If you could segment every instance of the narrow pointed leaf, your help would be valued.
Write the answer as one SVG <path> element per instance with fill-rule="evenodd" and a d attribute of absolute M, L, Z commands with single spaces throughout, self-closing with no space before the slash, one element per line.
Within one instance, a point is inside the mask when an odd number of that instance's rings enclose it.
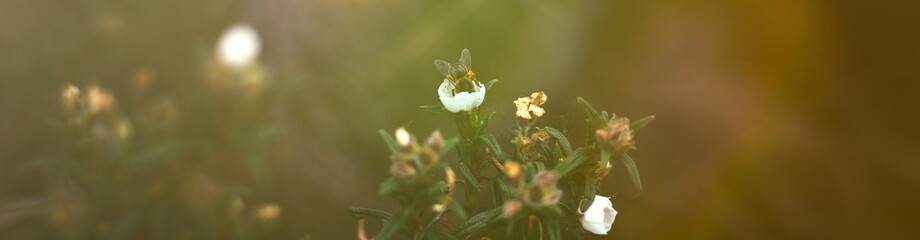
<path fill-rule="evenodd" d="M 398 230 L 400 229 L 405 222 L 410 214 L 410 209 L 406 207 L 401 214 L 391 217 L 390 220 L 384 223 L 383 227 L 376 237 L 373 239 L 380 240 L 384 240 L 388 239 Z"/>
<path fill-rule="evenodd" d="M 480 191 L 480 187 L 478 182 L 473 176 L 469 169 L 463 162 L 459 163 L 459 169 L 461 174 L 466 180 L 469 186 L 471 186 L 478 192 Z"/>
<path fill-rule="evenodd" d="M 498 79 L 494 79 L 492 80 L 491 80 L 485 84 L 485 87 L 487 91 L 495 84 L 499 82 L 499 80 Z"/>
<path fill-rule="evenodd" d="M 452 137 L 444 142 L 444 144 L 440 152 L 439 151 L 439 156 L 444 156 L 456 147 L 457 145 L 460 141 L 460 139 L 456 137 Z"/>
<path fill-rule="evenodd" d="M 621 158 L 620 158 L 622 163 L 623 163 L 627 170 L 632 180 L 638 191 L 642 192 L 643 191 L 644 191 L 636 164 L 632 158 L 626 154 L 623 154 Z"/>
<path fill-rule="evenodd" d="M 375 209 L 368 208 L 354 207 L 349 207 L 348 210 L 351 215 L 357 219 L 363 219 L 369 216 L 375 217 L 384 221 L 384 222 L 388 220 L 392 215 L 384 211 Z"/>
<path fill-rule="evenodd" d="M 650 123 L 655 119 L 655 115 L 651 115 L 635 121 L 634 121 L 630 123 L 630 130 L 634 133 L 643 128 Z"/>
<path fill-rule="evenodd" d="M 394 138 L 388 134 L 385 130 L 381 129 L 380 131 L 379 129 L 379 133 L 391 151 L 391 153 L 395 153 L 399 151 L 398 145 L 397 144 Z"/>
<path fill-rule="evenodd" d="M 560 144 L 567 155 L 572 153 L 572 148 L 570 143 L 568 139 L 560 131 L 554 128 L 550 127 L 545 127 L 546 132 L 552 137 Z"/>
<path fill-rule="evenodd" d="M 590 105 L 587 101 L 580 97 L 576 99 L 586 113 L 588 117 L 587 118 L 589 122 L 594 128 L 598 128 L 604 125 L 606 120 L 597 111 L 594 107 Z"/>

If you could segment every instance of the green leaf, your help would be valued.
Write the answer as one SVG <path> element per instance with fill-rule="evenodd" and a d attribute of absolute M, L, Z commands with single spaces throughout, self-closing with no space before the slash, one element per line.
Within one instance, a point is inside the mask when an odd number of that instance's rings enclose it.
<path fill-rule="evenodd" d="M 561 228 L 559 223 L 557 219 L 550 217 L 543 217 L 545 218 L 541 218 L 541 222 L 544 229 L 545 234 L 547 235 L 549 240 L 557 240 L 561 239 Z"/>
<path fill-rule="evenodd" d="M 373 209 L 369 208 L 353 207 L 348 207 L 348 211 L 354 218 L 359 219 L 363 219 L 368 216 L 376 217 L 376 218 L 380 219 L 385 222 L 393 216 L 391 214 L 381 210 Z"/>
<path fill-rule="evenodd" d="M 487 226 L 485 222 L 475 222 L 465 228 L 460 229 L 453 234 L 458 238 L 463 238 L 468 235 L 477 231 Z"/>
<path fill-rule="evenodd" d="M 500 216 L 504 207 L 500 206 L 495 208 L 488 211 L 482 212 L 468 219 L 458 226 L 454 231 L 454 236 L 461 238 L 469 234 L 479 230 L 486 226 L 488 222 L 490 222 Z"/>
<path fill-rule="evenodd" d="M 608 151 L 602 148 L 600 152 L 601 153 L 598 167 L 602 169 L 605 169 L 610 162 L 610 159 L 612 154 Z"/>
<path fill-rule="evenodd" d="M 426 187 L 425 192 L 424 191 L 425 196 L 434 197 L 438 197 L 442 196 L 445 192 L 445 191 L 449 186 L 446 182 L 442 181 L 438 181 Z"/>
<path fill-rule="evenodd" d="M 596 128 L 603 127 L 606 123 L 607 119 L 603 118 L 597 111 L 594 107 L 590 105 L 587 101 L 580 97 L 576 99 L 586 113 L 588 122 Z"/>
<path fill-rule="evenodd" d="M 513 195 L 508 185 L 502 180 L 497 180 L 495 181 L 497 188 L 497 189 L 501 190 L 499 191 L 502 195 L 502 201 L 506 201 L 512 198 L 514 196 Z"/>
<path fill-rule="evenodd" d="M 390 238 L 405 222 L 410 214 L 411 208 L 407 208 L 403 210 L 401 214 L 391 217 L 390 220 L 384 223 L 383 227 L 376 237 L 373 239 L 380 240 L 385 240 Z"/>
<path fill-rule="evenodd" d="M 655 119 L 655 115 L 650 115 L 638 120 L 634 121 L 630 123 L 630 130 L 634 133 L 643 128 L 650 123 Z"/>
<path fill-rule="evenodd" d="M 432 235 L 433 238 L 428 238 L 431 239 L 442 239 L 453 240 L 457 240 L 458 238 L 446 233 L 438 231 L 439 230 L 428 228 L 430 229 L 426 231 L 426 233 Z"/>
<path fill-rule="evenodd" d="M 633 182 L 636 187 L 640 192 L 644 191 L 636 164 L 632 158 L 626 154 L 623 154 L 621 158 L 620 158 L 622 163 L 623 163 L 627 170 Z"/>
<path fill-rule="evenodd" d="M 546 132 L 558 142 L 562 146 L 565 151 L 566 155 L 568 155 L 572 153 L 572 148 L 570 143 L 568 139 L 561 132 L 554 128 L 550 127 L 545 127 Z"/>
<path fill-rule="evenodd" d="M 471 186 L 478 192 L 480 191 L 480 187 L 478 182 L 473 176 L 466 164 L 462 162 L 460 163 L 459 164 L 459 169 L 461 174 L 466 180 L 469 186 Z"/>
<path fill-rule="evenodd" d="M 391 151 L 391 153 L 395 153 L 399 152 L 399 150 L 398 145 L 393 137 L 388 134 L 385 130 L 381 129 L 380 128 L 379 133 Z"/>
<path fill-rule="evenodd" d="M 489 125 L 493 117 L 493 116 L 497 113 L 493 111 L 484 117 L 480 120 L 480 124 L 479 129 L 480 133 L 484 132 L 485 128 Z"/>
<path fill-rule="evenodd" d="M 568 160 L 565 161 L 564 164 L 557 165 L 557 170 L 560 176 L 560 178 L 563 177 L 570 172 L 575 169 L 582 165 L 588 159 L 588 155 L 586 154 L 586 150 L 583 146 L 583 148 L 579 148 L 575 150 L 569 155 Z"/>
<path fill-rule="evenodd" d="M 456 201 L 452 200 L 450 202 L 449 200 L 447 207 L 449 211 L 454 213 L 455 214 L 461 219 L 467 219 L 468 215 L 464 209 L 463 205 L 462 205 Z"/>
<path fill-rule="evenodd" d="M 485 84 L 485 88 L 487 91 L 495 84 L 499 82 L 499 80 L 497 79 L 493 79 L 491 80 Z"/>
<path fill-rule="evenodd" d="M 590 206 L 593 202 L 596 194 L 597 187 L 593 178 L 586 176 L 588 175 L 582 175 L 584 176 L 585 186 L 585 199 L 581 200 L 586 204 L 579 203 L 580 205 L 579 207 L 582 212 L 586 211 Z"/>
<path fill-rule="evenodd" d="M 563 153 L 562 149 L 558 143 L 557 143 L 553 146 L 555 147 L 554 149 L 555 159 L 563 159 L 566 155 L 567 154 Z"/>
<path fill-rule="evenodd" d="M 428 105 L 424 106 L 420 106 L 419 108 L 421 111 L 438 115 L 445 115 L 452 116 L 453 114 L 442 106 L 436 105 Z"/>
<path fill-rule="evenodd" d="M 496 156 L 500 155 L 504 154 L 503 153 L 499 145 L 497 140 L 494 136 L 490 135 L 483 135 L 478 138 L 483 142 L 484 142 L 491 151 L 492 154 Z"/>
<path fill-rule="evenodd" d="M 390 178 L 381 183 L 379 194 L 383 196 L 387 196 L 398 188 L 399 184 L 397 180 L 393 178 Z"/>
<path fill-rule="evenodd" d="M 439 156 L 443 157 L 445 155 L 451 151 L 460 141 L 460 138 L 457 137 L 453 137 L 446 140 L 440 152 L 439 151 Z"/>
<path fill-rule="evenodd" d="M 545 168 L 544 164 L 541 162 L 531 162 L 536 170 L 538 172 L 544 170 Z"/>

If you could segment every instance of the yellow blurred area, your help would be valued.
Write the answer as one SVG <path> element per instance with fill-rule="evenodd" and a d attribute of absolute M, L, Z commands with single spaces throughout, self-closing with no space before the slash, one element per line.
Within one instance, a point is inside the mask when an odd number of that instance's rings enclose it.
<path fill-rule="evenodd" d="M 397 203 L 376 193 L 380 182 L 388 177 L 389 153 L 376 132 L 405 126 L 417 134 L 439 129 L 446 135 L 458 134 L 450 119 L 420 112 L 417 106 L 440 104 L 435 91 L 443 79 L 432 64 L 433 59 L 455 61 L 461 49 L 469 47 L 476 76 L 481 80 L 498 79 L 481 108 L 498 112 L 489 128 L 504 145 L 511 139 L 515 116 L 514 100 L 542 90 L 547 94 L 543 122 L 584 140 L 584 116 L 574 98 L 582 96 L 598 108 L 635 119 L 656 114 L 656 120 L 638 135 L 636 159 L 646 192 L 636 193 L 624 169 L 615 167 L 599 192 L 610 195 L 619 214 L 609 235 L 588 239 L 915 239 L 920 237 L 920 117 L 917 98 L 920 55 L 920 1 L 885 2 L 812 0 L 746 1 L 615 0 L 447 1 L 401 0 L 304 1 L 195 1 L 36 0 L 0 2 L 0 239 L 40 239 L 30 218 L 46 218 L 55 225 L 85 211 L 83 199 L 70 201 L 64 196 L 81 195 L 47 185 L 42 171 L 32 171 L 32 161 L 70 154 L 69 141 L 49 122 L 62 117 L 61 92 L 70 83 L 135 122 L 135 126 L 113 117 L 99 127 L 118 134 L 134 130 L 130 137 L 156 136 L 158 131 L 143 132 L 139 126 L 159 124 L 182 134 L 210 127 L 213 134 L 194 139 L 217 147 L 190 154 L 190 164 L 172 164 L 163 168 L 182 175 L 149 186 L 144 192 L 161 202 L 187 202 L 194 210 L 209 209 L 225 197 L 217 185 L 230 182 L 253 186 L 241 201 L 234 195 L 231 214 L 266 220 L 256 229 L 268 239 L 295 239 L 309 233 L 314 239 L 348 239 L 356 236 L 357 222 L 345 212 L 348 205 L 394 210 Z M 223 29 L 242 21 L 251 24 L 261 38 L 260 68 L 241 74 L 236 85 L 212 81 L 221 70 L 212 65 L 214 47 Z M 266 176 L 245 174 L 253 165 L 220 165 L 220 159 L 251 159 L 226 146 L 245 146 L 234 133 L 254 122 L 271 124 L 273 131 L 255 133 L 253 139 L 281 132 L 260 154 Z M 120 224 L 99 221 L 97 232 L 117 230 Z M 368 232 L 375 232 L 380 224 L 368 222 Z"/>

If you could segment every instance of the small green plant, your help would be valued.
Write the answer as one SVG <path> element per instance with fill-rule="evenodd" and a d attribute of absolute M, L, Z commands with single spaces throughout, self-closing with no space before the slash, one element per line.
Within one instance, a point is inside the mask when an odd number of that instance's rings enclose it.
<path fill-rule="evenodd" d="M 419 110 L 449 117 L 456 123 L 460 136 L 446 138 L 437 130 L 421 142 L 404 128 L 398 128 L 393 136 L 381 129 L 380 134 L 391 151 L 391 177 L 381 184 L 380 194 L 395 199 L 402 208 L 392 213 L 373 209 L 353 207 L 348 210 L 358 221 L 358 239 L 368 239 L 364 224 L 367 217 L 382 220 L 383 226 L 373 239 L 383 240 L 401 236 L 417 239 L 474 239 L 487 238 L 512 239 L 583 239 L 586 231 L 601 235 L 608 233 L 617 213 L 609 199 L 597 193 L 598 185 L 616 163 L 624 166 L 638 191 L 643 190 L 636 164 L 628 154 L 635 149 L 634 139 L 636 133 L 655 118 L 650 116 L 634 121 L 603 111 L 598 111 L 582 98 L 576 99 L 586 114 L 586 130 L 589 136 L 584 146 L 575 148 L 563 132 L 549 126 L 541 126 L 539 120 L 547 111 L 541 106 L 549 99 L 543 91 L 515 100 L 517 125 L 512 150 L 501 149 L 500 140 L 485 131 L 495 113 L 483 114 L 480 106 L 486 93 L 499 80 L 492 80 L 485 84 L 478 81 L 471 68 L 471 56 L 465 48 L 456 64 L 437 59 L 434 64 L 445 78 L 437 91 L 443 106 L 421 106 Z"/>

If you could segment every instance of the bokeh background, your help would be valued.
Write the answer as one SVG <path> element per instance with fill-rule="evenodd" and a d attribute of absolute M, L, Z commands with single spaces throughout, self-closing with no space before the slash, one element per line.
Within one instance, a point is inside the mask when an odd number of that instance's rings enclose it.
<path fill-rule="evenodd" d="M 499 112 L 490 128 L 503 141 L 510 140 L 514 124 L 512 99 L 542 90 L 549 95 L 547 124 L 582 137 L 583 116 L 574 99 L 581 95 L 599 108 L 634 118 L 655 114 L 658 119 L 638 136 L 636 159 L 647 191 L 638 195 L 630 186 L 625 171 L 616 168 L 600 192 L 615 196 L 614 204 L 620 213 L 609 236 L 597 239 L 915 239 L 920 237 L 920 100 L 916 99 L 920 73 L 919 2 L 830 1 L 826 0 L 733 1 L 627 0 L 605 1 L 369 0 L 182 1 L 0 0 L 0 239 L 46 239 L 63 230 L 54 226 L 47 213 L 53 206 L 56 187 L 42 176 L 49 170 L 29 166 L 42 159 L 67 159 L 71 151 L 53 121 L 62 117 L 60 91 L 68 82 L 78 86 L 97 85 L 112 92 L 120 110 L 140 127 L 146 115 L 136 113 L 160 99 L 171 99 L 177 110 L 176 142 L 195 136 L 214 150 L 180 152 L 171 166 L 205 171 L 205 180 L 192 176 L 168 186 L 236 184 L 247 188 L 246 208 L 275 203 L 282 212 L 277 222 L 257 230 L 260 237 L 271 239 L 296 239 L 308 233 L 315 239 L 354 239 L 356 223 L 345 211 L 351 205 L 393 210 L 396 202 L 376 195 L 379 182 L 388 177 L 387 150 L 376 131 L 404 126 L 421 136 L 437 128 L 452 136 L 457 131 L 448 119 L 419 112 L 416 106 L 439 104 L 435 91 L 441 79 L 431 62 L 435 59 L 455 61 L 463 47 L 471 49 L 473 68 L 481 80 L 500 79 L 481 107 Z M 240 21 L 253 25 L 263 40 L 260 61 L 269 74 L 263 85 L 272 93 L 246 115 L 208 116 L 209 108 L 196 107 L 196 96 L 212 96 L 206 79 L 208 59 L 222 30 Z M 271 127 L 277 137 L 259 149 L 260 178 L 245 174 L 252 165 L 209 167 L 193 158 L 222 159 L 221 152 L 237 152 L 240 144 L 222 144 L 234 134 L 194 135 L 200 125 L 218 126 L 209 132 L 243 132 L 233 123 L 248 124 L 254 121 Z M 125 238 L 154 238 L 149 228 L 140 227 Z M 211 105 L 231 109 L 244 100 L 211 101 Z M 189 196 L 167 196 L 165 200 L 193 198 L 202 191 L 175 191 Z M 139 74 L 151 79 L 146 87 L 138 88 Z"/>

